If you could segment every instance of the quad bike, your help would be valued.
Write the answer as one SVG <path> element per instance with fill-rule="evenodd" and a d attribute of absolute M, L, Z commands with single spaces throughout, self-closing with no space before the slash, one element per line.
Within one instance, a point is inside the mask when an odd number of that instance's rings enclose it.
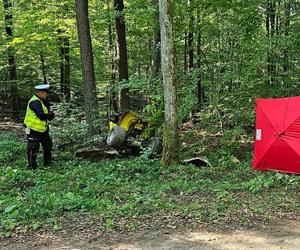
<path fill-rule="evenodd" d="M 135 112 L 130 111 L 126 111 L 121 113 L 111 115 L 108 120 L 109 133 L 106 138 L 106 143 L 110 146 L 116 149 L 122 149 L 124 150 L 129 149 L 140 152 L 142 148 L 148 148 L 150 155 L 159 155 L 162 151 L 162 140 L 157 137 L 151 137 L 150 139 L 146 140 L 142 138 L 142 134 L 148 124 L 141 119 Z"/>

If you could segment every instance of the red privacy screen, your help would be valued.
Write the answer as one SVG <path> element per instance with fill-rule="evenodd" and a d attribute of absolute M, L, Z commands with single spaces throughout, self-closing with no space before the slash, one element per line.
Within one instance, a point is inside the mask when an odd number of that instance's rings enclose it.
<path fill-rule="evenodd" d="M 291 173 L 295 173 L 300 174 L 300 97 L 292 97 L 288 98 L 260 99 L 256 99 L 256 127 L 254 151 L 253 168 L 260 170 L 273 170 Z"/>

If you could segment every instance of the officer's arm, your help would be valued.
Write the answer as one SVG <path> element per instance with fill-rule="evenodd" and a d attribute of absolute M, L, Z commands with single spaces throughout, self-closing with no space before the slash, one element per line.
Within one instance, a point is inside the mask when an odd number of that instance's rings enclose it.
<path fill-rule="evenodd" d="M 54 119 L 55 118 L 55 114 L 54 113 L 51 109 L 49 99 L 48 101 L 48 97 L 44 102 L 44 104 L 47 108 L 49 112 L 48 119 L 50 121 Z"/>
<path fill-rule="evenodd" d="M 49 118 L 49 114 L 45 114 L 43 110 L 41 102 L 37 100 L 30 102 L 29 106 L 31 110 L 33 110 L 39 119 L 44 120 L 48 120 Z"/>

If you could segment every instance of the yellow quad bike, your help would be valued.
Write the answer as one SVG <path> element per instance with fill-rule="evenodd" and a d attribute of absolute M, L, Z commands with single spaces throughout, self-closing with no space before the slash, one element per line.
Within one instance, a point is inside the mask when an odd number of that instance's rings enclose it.
<path fill-rule="evenodd" d="M 134 148 L 139 150 L 142 146 L 148 147 L 150 154 L 160 154 L 162 150 L 162 140 L 157 137 L 152 137 L 148 140 L 138 141 L 138 135 L 139 137 L 147 126 L 147 123 L 142 120 L 135 112 L 131 111 L 126 111 L 121 113 L 111 115 L 109 118 L 109 133 L 106 139 L 106 143 L 110 146 L 117 149 L 126 149 L 130 148 L 130 149 Z"/>

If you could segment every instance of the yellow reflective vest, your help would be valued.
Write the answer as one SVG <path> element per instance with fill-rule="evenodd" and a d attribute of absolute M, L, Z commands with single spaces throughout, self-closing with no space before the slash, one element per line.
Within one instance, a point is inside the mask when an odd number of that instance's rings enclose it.
<path fill-rule="evenodd" d="M 46 120 L 42 120 L 39 118 L 37 116 L 34 111 L 30 109 L 30 103 L 37 100 L 41 102 L 42 107 L 44 114 L 48 114 L 48 112 L 49 112 L 47 108 L 44 104 L 38 97 L 34 95 L 29 101 L 27 106 L 26 115 L 24 121 L 24 122 L 27 127 L 28 128 L 38 132 L 43 132 L 47 131 L 48 123 L 48 121 Z"/>

